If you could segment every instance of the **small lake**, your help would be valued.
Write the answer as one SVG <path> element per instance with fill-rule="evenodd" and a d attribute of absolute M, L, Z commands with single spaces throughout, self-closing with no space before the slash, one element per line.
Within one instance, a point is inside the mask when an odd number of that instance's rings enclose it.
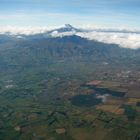
<path fill-rule="evenodd" d="M 88 95 L 77 95 L 71 98 L 71 103 L 74 105 L 84 107 L 84 106 L 87 107 L 94 106 L 98 104 L 102 103 L 102 99 L 98 99 L 97 100 L 96 95 L 92 94 Z"/>
<path fill-rule="evenodd" d="M 82 85 L 94 90 L 94 93 L 92 94 L 83 94 L 77 95 L 73 97 L 70 99 L 72 104 L 78 106 L 85 107 L 83 106 L 88 107 L 89 107 L 97 105 L 101 103 L 105 103 L 103 102 L 105 101 L 107 96 L 110 96 L 123 98 L 125 96 L 125 92 L 114 91 L 106 88 L 102 88 L 94 86 L 84 85 Z"/>

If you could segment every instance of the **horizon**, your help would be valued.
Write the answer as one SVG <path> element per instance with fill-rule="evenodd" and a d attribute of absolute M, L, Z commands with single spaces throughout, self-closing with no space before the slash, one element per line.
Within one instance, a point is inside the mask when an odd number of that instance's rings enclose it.
<path fill-rule="evenodd" d="M 13 35 L 18 35 L 23 34 L 28 35 L 48 32 L 48 31 L 63 27 L 64 27 L 66 23 L 72 25 L 72 27 L 80 29 L 89 30 L 91 33 L 75 33 L 71 32 L 65 33 L 52 33 L 52 36 L 61 36 L 74 34 L 86 38 L 103 42 L 108 43 L 115 43 L 127 48 L 140 48 L 140 20 L 139 16 L 140 10 L 140 0 L 117 0 L 119 1 L 111 0 L 72 0 L 70 1 L 60 0 L 59 1 L 55 0 L 0 0 L 0 34 L 6 33 Z"/>
<path fill-rule="evenodd" d="M 77 26 L 69 23 L 65 24 L 58 25 L 44 26 L 15 26 L 17 25 L 13 26 L 10 25 L 0 26 L 0 31 L 1 35 L 3 33 L 8 33 L 8 32 L 12 34 L 25 33 L 25 35 L 27 31 L 28 32 L 32 34 L 41 33 L 47 32 L 55 29 L 63 28 L 67 28 L 67 25 L 71 26 L 71 27 L 76 29 L 80 29 L 84 31 L 91 31 L 108 32 L 116 32 L 129 33 L 133 33 L 140 34 L 140 26 L 139 28 L 135 28 L 120 26 L 114 27 L 108 26 L 104 26 L 92 24 L 85 24 Z"/>

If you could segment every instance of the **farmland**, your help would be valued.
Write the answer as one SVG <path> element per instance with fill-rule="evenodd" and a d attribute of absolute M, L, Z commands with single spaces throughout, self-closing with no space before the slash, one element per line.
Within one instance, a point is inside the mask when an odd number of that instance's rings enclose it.
<path fill-rule="evenodd" d="M 139 55 L 131 50 L 123 50 L 116 46 L 108 45 L 96 42 L 91 42 L 75 36 L 72 37 L 51 39 L 45 40 L 17 42 L 17 45 L 10 44 L 10 46 L 1 46 L 0 57 L 0 106 L 0 140 L 140 140 L 140 79 Z M 118 55 L 123 54 L 120 58 L 116 54 L 118 50 Z M 88 44 L 87 46 L 80 44 L 83 40 L 83 44 Z M 128 62 L 128 58 L 129 58 L 133 63 Z M 135 55 L 133 59 L 128 57 Z M 111 51 L 108 47 L 112 47 Z M 120 61 L 121 59 L 125 61 Z"/>

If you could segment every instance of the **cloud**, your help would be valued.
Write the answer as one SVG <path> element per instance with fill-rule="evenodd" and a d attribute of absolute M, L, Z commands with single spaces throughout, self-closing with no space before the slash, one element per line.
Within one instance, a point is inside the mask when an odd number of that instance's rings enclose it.
<path fill-rule="evenodd" d="M 54 37 L 59 37 L 68 36 L 74 35 L 78 34 L 74 31 L 67 32 L 59 33 L 56 31 L 55 31 L 51 33 L 51 36 Z"/>
<path fill-rule="evenodd" d="M 77 35 L 78 35 L 85 38 L 92 40 L 96 40 L 102 42 L 111 44 L 114 43 L 112 44 L 117 44 L 121 46 L 121 47 L 135 49 L 140 48 L 140 34 L 132 33 L 125 33 L 109 32 L 98 32 L 94 31 L 94 32 L 81 33 L 77 33 Z"/>
<path fill-rule="evenodd" d="M 55 26 L 49 27 L 43 26 L 45 27 L 35 26 L 24 26 L 26 27 L 22 26 L 24 27 L 18 26 L 20 27 L 16 26 L 0 26 L 0 34 L 3 34 L 8 33 L 12 35 L 20 35 L 18 34 L 30 35 L 34 34 L 43 33 L 49 31 L 50 31 L 50 30 L 55 28 Z"/>

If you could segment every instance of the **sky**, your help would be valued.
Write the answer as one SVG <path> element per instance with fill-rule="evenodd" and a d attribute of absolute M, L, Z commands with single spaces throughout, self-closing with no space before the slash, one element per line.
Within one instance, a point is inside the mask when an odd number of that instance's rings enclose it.
<path fill-rule="evenodd" d="M 118 27 L 123 27 L 140 28 L 140 0 L 0 0 L 0 26 L 9 26 L 7 25 L 14 26 L 54 26 L 61 25 L 67 23 L 77 26 L 82 25 L 93 25 L 97 26 Z"/>

